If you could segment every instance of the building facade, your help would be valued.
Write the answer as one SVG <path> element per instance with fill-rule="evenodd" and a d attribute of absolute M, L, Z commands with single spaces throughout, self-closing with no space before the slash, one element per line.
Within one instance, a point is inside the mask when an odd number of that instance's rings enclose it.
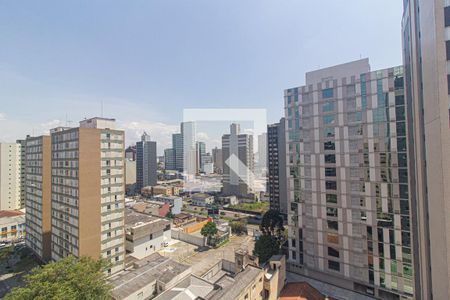
<path fill-rule="evenodd" d="M 409 124 L 408 130 L 411 138 L 410 154 L 414 155 L 410 161 L 411 177 L 409 194 L 413 202 L 413 230 L 417 233 L 413 243 L 418 251 L 414 256 L 416 272 L 416 299 L 450 299 L 450 221 L 448 217 L 450 209 L 450 159 L 448 155 L 450 148 L 450 130 L 449 121 L 450 95 L 450 0 L 404 0 L 404 11 L 402 24 L 403 42 L 403 57 L 405 69 L 405 92 L 411 118 L 415 122 Z"/>
<path fill-rule="evenodd" d="M 403 68 L 397 67 L 371 72 L 368 59 L 306 73 L 306 86 L 285 90 L 285 106 L 288 158 L 287 164 L 288 182 L 289 265 L 291 270 L 324 281 L 384 299 L 414 299 L 416 294 L 414 286 L 414 250 L 412 242 L 411 202 L 409 196 L 408 142 L 406 113 L 408 106 L 404 99 Z"/>
<path fill-rule="evenodd" d="M 197 143 L 196 141 L 196 168 L 197 174 L 201 172 L 203 172 L 203 168 L 205 161 L 204 162 L 204 157 L 206 154 L 206 144 L 203 142 L 198 141 Z"/>
<path fill-rule="evenodd" d="M 27 233 L 25 241 L 26 245 L 43 261 L 49 261 L 51 258 L 51 210 L 52 206 L 51 199 L 51 183 L 52 177 L 51 166 L 51 140 L 50 136 L 40 136 L 36 137 L 27 137 L 25 144 L 26 161 L 25 166 L 26 178 L 25 182 L 26 188 L 26 199 L 25 203 L 26 213 L 26 231 Z"/>
<path fill-rule="evenodd" d="M 288 204 L 287 197 L 286 159 L 286 143 L 285 118 L 282 118 L 279 123 L 268 125 L 267 132 L 267 155 L 268 153 L 267 166 L 268 173 L 267 180 L 267 191 L 269 195 L 270 209 L 278 211 L 281 214 L 286 217 L 287 215 L 287 208 Z"/>
<path fill-rule="evenodd" d="M 22 169 L 22 143 L 0 143 L 0 210 L 13 210 L 20 209 L 22 204 L 22 178 L 23 174 Z"/>
<path fill-rule="evenodd" d="M 176 170 L 175 157 L 175 152 L 173 148 L 169 148 L 164 150 L 164 166 L 165 170 Z"/>
<path fill-rule="evenodd" d="M 215 147 L 216 148 L 212 149 L 213 162 L 214 168 L 214 172 L 218 174 L 222 174 L 223 172 L 223 160 L 222 149 Z"/>
<path fill-rule="evenodd" d="M 139 193 L 143 187 L 149 186 L 153 186 L 157 184 L 157 155 L 156 151 L 157 147 L 156 142 L 150 140 L 150 137 L 145 131 L 141 138 L 141 141 L 136 143 L 136 188 Z"/>
<path fill-rule="evenodd" d="M 249 194 L 253 191 L 253 177 L 254 165 L 253 142 L 253 136 L 246 134 L 241 134 L 239 124 L 231 124 L 230 129 L 230 134 L 226 134 L 222 136 L 222 146 L 223 182 L 223 194 L 228 195 L 234 195 L 245 196 Z"/>
<path fill-rule="evenodd" d="M 183 161 L 184 157 L 183 146 L 183 136 L 181 133 L 177 133 L 172 135 L 172 147 L 174 154 L 174 163 L 175 168 L 174 169 L 182 173 L 184 169 L 184 165 Z"/>
<path fill-rule="evenodd" d="M 25 228 L 25 215 L 22 208 L 22 210 L 0 210 L 0 242 L 16 242 L 24 238 L 26 233 Z"/>
<path fill-rule="evenodd" d="M 94 118 L 81 121 L 78 128 L 57 128 L 51 131 L 52 158 L 52 260 L 58 260 L 70 254 L 76 257 L 84 256 L 90 256 L 94 258 L 103 257 L 112 263 L 107 273 L 114 273 L 123 269 L 125 252 L 124 211 L 125 177 L 124 172 L 124 132 L 120 130 L 115 130 L 115 119 Z"/>

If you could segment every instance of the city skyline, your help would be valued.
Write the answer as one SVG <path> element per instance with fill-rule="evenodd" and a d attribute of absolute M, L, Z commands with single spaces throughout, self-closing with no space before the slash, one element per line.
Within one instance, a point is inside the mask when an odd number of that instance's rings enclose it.
<path fill-rule="evenodd" d="M 237 6 L 228 1 L 212 3 L 201 2 L 188 4 L 150 2 L 141 7 L 129 3 L 126 7 L 110 6 L 106 10 L 100 2 L 93 3 L 88 11 L 84 6 L 65 3 L 50 6 L 43 2 L 28 11 L 21 11 L 19 5 L 12 2 L 0 4 L 0 43 L 10 46 L 0 49 L 0 98 L 4 99 L 0 111 L 0 142 L 14 142 L 18 137 L 43 134 L 51 128 L 61 125 L 75 125 L 77 120 L 103 115 L 117 119 L 118 127 L 126 130 L 127 146 L 138 141 L 144 130 L 150 133 L 160 146 L 158 153 L 171 144 L 171 134 L 176 132 L 182 119 L 182 109 L 191 107 L 242 108 L 264 108 L 268 110 L 268 123 L 277 122 L 282 115 L 282 89 L 302 83 L 302 75 L 307 71 L 369 56 L 375 69 L 401 64 L 401 44 L 400 33 L 390 29 L 399 26 L 402 13 L 401 3 L 361 3 L 357 0 L 347 4 L 349 8 L 338 15 L 332 13 L 341 5 L 330 1 L 316 3 L 292 1 L 279 5 L 266 1 L 251 2 Z M 352 34 L 329 35 L 327 29 L 335 26 L 342 31 L 351 28 Z M 185 11 L 174 19 L 166 17 L 174 12 Z M 306 29 L 314 24 L 317 37 Z M 250 21 L 246 16 L 250 14 L 257 16 Z M 112 27 L 120 16 L 119 27 Z M 213 139 L 218 142 L 223 131 Z M 71 16 L 61 13 L 70 9 Z M 35 34 L 40 31 L 48 33 L 43 35 Z M 161 39 L 159 46 L 152 46 Z M 389 4 L 390 10 L 382 9 Z M 384 44 L 391 45 L 388 51 Z"/>

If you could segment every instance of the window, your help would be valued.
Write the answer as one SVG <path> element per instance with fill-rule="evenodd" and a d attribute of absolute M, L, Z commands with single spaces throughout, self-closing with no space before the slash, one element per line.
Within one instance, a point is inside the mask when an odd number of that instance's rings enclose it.
<path fill-rule="evenodd" d="M 444 8 L 444 13 L 445 25 L 446 27 L 450 26 L 450 6 L 448 6 Z"/>
<path fill-rule="evenodd" d="M 397 136 L 406 136 L 406 126 L 404 122 L 397 122 L 396 125 Z"/>
<path fill-rule="evenodd" d="M 363 131 L 362 126 L 352 126 L 348 128 L 349 134 L 349 136 L 355 136 L 362 135 Z"/>
<path fill-rule="evenodd" d="M 339 235 L 334 233 L 328 233 L 327 236 L 327 242 L 335 244 L 339 244 Z"/>
<path fill-rule="evenodd" d="M 338 209 L 336 208 L 331 207 L 327 207 L 326 209 L 327 213 L 327 216 L 330 217 L 338 217 Z"/>
<path fill-rule="evenodd" d="M 334 137 L 335 135 L 335 128 L 333 127 L 326 127 L 328 128 L 324 128 L 324 136 L 327 137 Z"/>
<path fill-rule="evenodd" d="M 328 203 L 332 203 L 336 204 L 337 202 L 337 195 L 335 194 L 326 194 L 326 202 Z"/>
<path fill-rule="evenodd" d="M 324 116 L 323 119 L 323 123 L 327 125 L 332 124 L 334 124 L 335 120 L 335 116 L 333 115 L 326 115 L 328 116 Z"/>
<path fill-rule="evenodd" d="M 334 104 L 335 103 L 330 101 L 328 102 L 324 102 L 326 103 L 322 104 L 322 111 L 325 112 L 329 112 L 334 111 L 335 107 Z"/>
<path fill-rule="evenodd" d="M 335 177 L 336 175 L 336 168 L 325 168 L 325 176 L 330 177 Z"/>
<path fill-rule="evenodd" d="M 362 112 L 351 112 L 353 113 L 348 113 L 347 118 L 348 122 L 360 122 L 362 119 Z"/>
<path fill-rule="evenodd" d="M 347 110 L 355 110 L 356 108 L 356 99 L 352 98 L 353 99 L 348 99 L 346 102 L 346 106 Z"/>
<path fill-rule="evenodd" d="M 327 220 L 327 224 L 328 228 L 329 229 L 333 230 L 338 231 L 338 221 Z"/>
<path fill-rule="evenodd" d="M 328 141 L 324 143 L 324 150 L 335 150 L 335 142 L 333 141 Z"/>
<path fill-rule="evenodd" d="M 326 88 L 328 89 L 323 89 L 322 92 L 322 98 L 332 98 L 333 96 L 333 88 Z"/>
<path fill-rule="evenodd" d="M 336 163 L 336 158 L 335 154 L 329 154 L 325 155 L 325 163 Z"/>
<path fill-rule="evenodd" d="M 449 60 L 450 60 L 450 41 L 446 41 L 446 59 Z"/>
<path fill-rule="evenodd" d="M 337 185 L 336 181 L 326 181 L 326 189 L 332 190 L 336 190 L 337 189 Z"/>
<path fill-rule="evenodd" d="M 347 85 L 346 87 L 347 97 L 355 96 L 356 90 L 354 83 L 353 85 Z"/>
<path fill-rule="evenodd" d="M 330 270 L 339 271 L 340 271 L 340 263 L 338 262 L 329 260 L 328 263 L 328 267 Z"/>
<path fill-rule="evenodd" d="M 336 249 L 332 247 L 328 247 L 328 255 L 331 256 L 338 258 L 339 258 L 340 254 L 339 256 L 339 251 Z"/>
<path fill-rule="evenodd" d="M 399 182 L 402 183 L 408 183 L 408 174 L 407 169 L 400 169 L 398 170 L 399 176 Z"/>

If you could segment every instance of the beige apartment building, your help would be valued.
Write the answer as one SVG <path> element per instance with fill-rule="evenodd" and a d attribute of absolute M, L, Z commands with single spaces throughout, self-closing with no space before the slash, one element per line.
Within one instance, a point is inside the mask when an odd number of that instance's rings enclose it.
<path fill-rule="evenodd" d="M 27 137 L 25 141 L 25 185 L 26 230 L 27 233 L 25 241 L 27 246 L 43 261 L 49 261 L 51 258 L 51 167 L 51 140 L 50 136 L 40 136 L 36 137 Z"/>
<path fill-rule="evenodd" d="M 21 187 L 22 179 L 22 145 L 19 143 L 0 143 L 0 210 L 13 210 L 20 209 L 22 205 L 22 185 Z"/>
<path fill-rule="evenodd" d="M 413 158 L 410 163 L 411 173 L 415 175 L 411 179 L 411 198 L 416 207 L 416 213 L 412 216 L 413 228 L 418 234 L 414 243 L 418 250 L 415 263 L 417 292 L 416 299 L 450 299 L 450 155 L 450 126 L 449 122 L 450 94 L 450 0 L 404 0 L 403 31 L 403 56 L 405 68 L 405 88 L 406 100 L 410 105 L 413 123 L 408 127 L 411 137 Z"/>
<path fill-rule="evenodd" d="M 57 128 L 51 131 L 52 153 L 52 259 L 57 260 L 70 254 L 80 257 L 84 255 L 96 258 L 102 257 L 107 259 L 112 263 L 108 273 L 114 273 L 123 269 L 125 253 L 124 244 L 125 240 L 124 221 L 125 174 L 124 155 L 124 132 L 120 130 L 115 130 L 115 119 L 93 118 L 80 121 L 80 126 L 76 128 Z"/>

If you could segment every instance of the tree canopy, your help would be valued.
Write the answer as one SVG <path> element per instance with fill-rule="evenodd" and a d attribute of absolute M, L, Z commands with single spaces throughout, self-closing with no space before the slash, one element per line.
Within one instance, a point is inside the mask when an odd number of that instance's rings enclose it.
<path fill-rule="evenodd" d="M 268 261 L 272 256 L 279 253 L 280 247 L 280 246 L 277 240 L 274 236 L 266 235 L 262 235 L 257 241 L 255 244 L 254 254 L 259 257 L 259 261 L 260 263 L 264 263 Z"/>
<path fill-rule="evenodd" d="M 217 234 L 218 230 L 216 224 L 213 222 L 210 221 L 206 224 L 205 224 L 201 230 L 201 234 L 204 236 L 209 238 Z"/>
<path fill-rule="evenodd" d="M 283 220 L 282 216 L 276 211 L 274 210 L 268 210 L 263 216 L 260 226 L 260 230 L 262 231 L 263 235 L 268 235 L 276 237 L 277 239 L 281 241 L 284 235 L 283 234 L 284 231 Z"/>
<path fill-rule="evenodd" d="M 87 257 L 83 257 L 79 259 L 69 256 L 56 262 L 50 263 L 42 267 L 37 267 L 32 270 L 30 274 L 24 276 L 25 286 L 14 288 L 10 293 L 5 296 L 4 300 L 20 300 L 69 299 L 111 299 L 110 293 L 111 288 L 107 282 L 105 273 L 103 271 L 106 265 L 105 260 L 97 260 Z"/>
<path fill-rule="evenodd" d="M 273 255 L 279 254 L 281 246 L 284 242 L 286 238 L 285 234 L 285 230 L 283 224 L 283 219 L 277 211 L 273 210 L 268 210 L 264 215 L 261 222 L 260 227 L 262 234 L 256 242 L 255 245 L 254 254 L 258 256 L 260 263 L 265 263 Z"/>

